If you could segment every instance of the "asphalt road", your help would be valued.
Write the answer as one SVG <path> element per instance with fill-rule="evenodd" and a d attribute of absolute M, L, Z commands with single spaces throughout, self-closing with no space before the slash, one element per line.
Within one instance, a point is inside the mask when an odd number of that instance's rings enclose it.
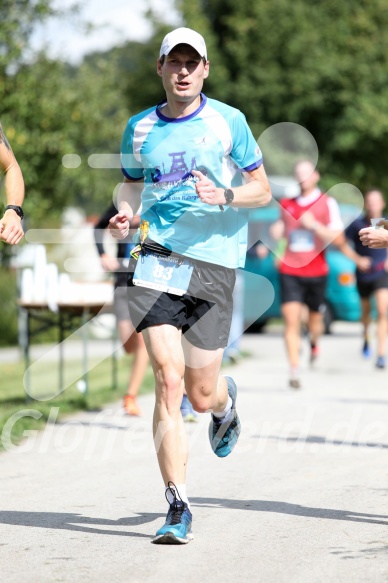
<path fill-rule="evenodd" d="M 314 369 L 309 369 L 307 343 L 303 353 L 303 390 L 288 390 L 284 346 L 279 332 L 245 337 L 243 344 L 252 356 L 224 372 L 233 375 L 239 386 L 238 408 L 243 426 L 240 442 L 231 456 L 220 460 L 211 452 L 207 436 L 208 415 L 202 415 L 199 422 L 188 427 L 191 445 L 187 487 L 192 506 L 194 539 L 189 545 L 172 547 L 151 545 L 151 537 L 163 522 L 167 507 L 151 438 L 152 395 L 141 398 L 142 419 L 125 418 L 118 403 L 101 412 L 84 413 L 58 423 L 52 409 L 52 421 L 39 435 L 30 434 L 22 444 L 0 455 L 1 495 L 0 522 L 0 575 L 2 583 L 105 582 L 225 582 L 248 581 L 269 583 L 388 582 L 388 393 L 387 370 L 375 370 L 373 359 L 365 362 L 360 356 L 359 325 L 337 325 L 333 336 L 323 338 L 321 356 Z"/>

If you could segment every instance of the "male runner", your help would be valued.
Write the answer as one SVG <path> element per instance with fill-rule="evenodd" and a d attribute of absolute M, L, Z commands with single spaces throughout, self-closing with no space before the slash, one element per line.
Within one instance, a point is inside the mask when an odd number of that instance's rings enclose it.
<path fill-rule="evenodd" d="M 367 358 L 371 355 L 368 332 L 370 322 L 371 302 L 371 297 L 374 296 L 376 302 L 377 316 L 377 352 L 376 367 L 381 369 L 385 368 L 386 341 L 388 328 L 388 276 L 387 269 L 388 265 L 386 249 L 371 249 L 363 245 L 359 238 L 359 231 L 371 226 L 370 220 L 374 218 L 381 218 L 385 207 L 385 203 L 382 192 L 374 188 L 365 193 L 364 198 L 365 214 L 354 221 L 345 229 L 345 237 L 354 244 L 354 249 L 344 240 L 339 247 L 344 254 L 355 262 L 357 267 L 356 274 L 357 288 L 361 299 L 363 332 L 364 337 L 362 350 L 363 356 Z"/>
<path fill-rule="evenodd" d="M 323 330 L 323 315 L 325 307 L 325 294 L 328 266 L 325 257 L 325 246 L 341 233 L 343 226 L 337 203 L 334 199 L 323 194 L 318 187 L 320 175 L 310 161 L 301 161 L 295 165 L 295 178 L 300 184 L 301 192 L 299 196 L 293 199 L 285 199 L 281 201 L 282 210 L 281 219 L 272 226 L 271 232 L 274 239 L 286 238 L 287 244 L 285 254 L 280 264 L 280 274 L 282 313 L 285 323 L 285 341 L 290 366 L 289 387 L 296 389 L 301 387 L 299 372 L 300 344 L 300 334 L 304 304 L 309 308 L 308 326 L 311 348 L 310 361 L 314 362 L 318 355 L 318 347 L 317 342 Z"/>
<path fill-rule="evenodd" d="M 209 434 L 212 450 L 220 457 L 226 457 L 235 446 L 240 432 L 240 423 L 236 410 L 237 389 L 233 379 L 219 375 L 223 352 L 227 344 L 232 311 L 232 294 L 235 281 L 235 268 L 245 265 L 248 208 L 267 205 L 272 197 L 262 162 L 262 155 L 242 113 L 226 104 L 207 98 L 201 91 L 210 70 L 204 38 L 192 29 L 179 28 L 165 35 L 156 67 L 167 96 L 163 102 L 129 119 L 122 141 L 122 160 L 125 179 L 119 196 L 121 200 L 127 195 L 127 202 L 121 202 L 121 211 L 110 220 L 112 235 L 119 238 L 127 235 L 131 218 L 142 203 L 139 249 L 134 251 L 128 290 L 131 320 L 143 334 L 155 375 L 156 397 L 153 428 L 155 445 L 167 499 L 170 505 L 165 525 L 156 532 L 154 543 L 187 543 L 190 539 L 192 517 L 186 491 L 187 442 L 180 411 L 184 383 L 193 408 L 199 412 L 212 411 Z M 145 181 L 143 186 L 136 189 L 136 183 Z"/>

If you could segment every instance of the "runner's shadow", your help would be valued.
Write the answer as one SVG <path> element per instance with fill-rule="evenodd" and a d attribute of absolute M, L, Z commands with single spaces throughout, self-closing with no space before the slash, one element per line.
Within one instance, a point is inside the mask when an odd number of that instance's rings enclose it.
<path fill-rule="evenodd" d="M 377 443 L 373 442 L 357 442 L 334 440 L 326 437 L 311 435 L 300 437 L 287 437 L 271 435 L 254 435 L 253 438 L 262 439 L 266 440 L 267 439 L 271 440 L 284 441 L 288 443 L 307 444 L 318 444 L 330 446 L 364 447 L 372 449 L 388 449 L 388 444 Z"/>
<path fill-rule="evenodd" d="M 195 497 L 190 499 L 191 504 L 199 506 L 210 507 L 214 507 L 243 510 L 276 513 L 296 516 L 345 521 L 357 522 L 373 524 L 379 524 L 388 526 L 388 516 L 382 515 L 370 514 L 335 509 L 317 508 L 276 501 L 258 500 L 232 500 L 216 498 L 205 498 Z"/>
<path fill-rule="evenodd" d="M 88 533 L 110 535 L 143 538 L 153 538 L 152 536 L 140 533 L 130 532 L 97 528 L 93 528 L 93 526 L 111 526 L 118 527 L 127 526 L 132 527 L 152 522 L 157 519 L 165 516 L 165 514 L 155 513 L 140 513 L 136 516 L 132 517 L 126 517 L 115 520 L 87 517 L 80 514 L 70 513 L 40 512 L 0 511 L 0 524 L 37 527 L 48 529 L 61 529 Z"/>

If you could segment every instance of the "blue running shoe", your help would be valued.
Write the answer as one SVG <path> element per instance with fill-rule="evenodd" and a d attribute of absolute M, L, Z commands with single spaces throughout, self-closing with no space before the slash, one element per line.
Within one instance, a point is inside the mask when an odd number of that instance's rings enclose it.
<path fill-rule="evenodd" d="M 174 483 L 170 481 L 168 484 L 168 489 L 173 497 L 173 501 L 170 505 L 164 526 L 159 529 L 152 541 L 155 544 L 186 544 L 194 538 L 191 530 L 192 522 L 192 515 L 188 507 L 187 503 L 182 501 L 179 495 L 179 493 Z M 167 489 L 166 491 L 166 499 L 167 497 Z"/>
<path fill-rule="evenodd" d="M 383 369 L 385 368 L 385 357 L 383 356 L 378 356 L 376 363 L 376 368 Z"/>
<path fill-rule="evenodd" d="M 364 358 L 368 358 L 371 356 L 371 352 L 368 341 L 366 340 L 365 339 L 362 350 L 362 354 Z"/>
<path fill-rule="evenodd" d="M 218 457 L 226 457 L 231 453 L 236 444 L 241 431 L 241 424 L 236 409 L 237 387 L 234 381 L 231 377 L 225 377 L 228 387 L 228 393 L 232 400 L 232 408 L 230 416 L 226 422 L 212 415 L 209 427 L 209 438 L 212 449 Z"/>
<path fill-rule="evenodd" d="M 184 422 L 194 422 L 198 421 L 198 416 L 196 412 L 194 410 L 186 394 L 184 394 L 182 400 L 181 406 L 180 409 L 182 416 Z"/>

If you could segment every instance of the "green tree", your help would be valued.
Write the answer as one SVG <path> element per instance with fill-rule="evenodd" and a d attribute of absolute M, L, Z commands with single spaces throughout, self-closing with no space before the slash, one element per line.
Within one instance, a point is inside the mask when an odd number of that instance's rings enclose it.
<path fill-rule="evenodd" d="M 54 9 L 52 0 L 3 0 L 0 4 L 0 82 L 0 93 L 4 88 L 5 72 L 11 67 L 16 65 L 22 59 L 29 44 L 30 37 L 35 25 L 50 16 L 59 12 Z"/>
<path fill-rule="evenodd" d="M 116 61 L 97 54 L 94 59 L 87 59 L 79 67 L 72 67 L 65 63 L 47 58 L 44 52 L 34 55 L 28 52 L 30 34 L 36 22 L 53 13 L 50 0 L 38 2 L 27 1 L 10 3 L 8 22 L 0 21 L 0 38 L 4 39 L 1 45 L 0 78 L 1 121 L 22 169 L 26 185 L 25 209 L 28 227 L 55 226 L 64 207 L 76 204 L 82 206 L 87 213 L 97 213 L 110 202 L 114 186 L 122 178 L 119 170 L 94 170 L 88 166 L 88 155 L 95 153 L 119 152 L 120 139 L 127 117 L 127 110 Z M 81 163 L 79 168 L 65 168 L 61 160 L 66 153 L 80 155 Z M 20 21 L 14 16 L 20 11 Z"/>
<path fill-rule="evenodd" d="M 320 152 L 319 165 L 324 174 L 330 175 L 328 182 L 347 180 L 362 188 L 372 183 L 383 186 L 388 193 L 388 179 L 385 175 L 385 145 L 388 132 L 388 86 L 386 82 L 388 66 L 388 6 L 384 0 L 377 0 L 371 3 L 366 0 L 327 1 L 311 0 L 262 0 L 258 1 L 244 0 L 177 0 L 178 6 L 187 25 L 197 29 L 205 35 L 209 48 L 209 57 L 213 67 L 207 85 L 207 93 L 243 110 L 256 136 L 272 124 L 287 121 L 303 125 L 315 136 Z"/>
<path fill-rule="evenodd" d="M 47 59 L 43 54 L 32 63 L 19 66 L 17 73 L 8 79 L 9 99 L 12 103 L 7 112 L 2 114 L 2 122 L 23 172 L 26 188 L 25 209 L 29 227 L 47 226 L 56 221 L 65 206 L 77 204 L 85 208 L 86 212 L 91 212 L 97 201 L 105 198 L 108 205 L 114 185 L 113 177 L 91 169 L 88 165 L 88 155 L 98 152 L 104 153 L 119 150 L 119 136 L 124 126 L 126 116 L 120 92 L 116 88 L 114 76 L 109 77 L 109 71 L 104 63 L 92 68 L 85 64 L 73 71 L 64 63 Z M 65 154 L 75 154 L 81 157 L 81 166 L 72 170 L 63 166 L 62 159 Z"/>

